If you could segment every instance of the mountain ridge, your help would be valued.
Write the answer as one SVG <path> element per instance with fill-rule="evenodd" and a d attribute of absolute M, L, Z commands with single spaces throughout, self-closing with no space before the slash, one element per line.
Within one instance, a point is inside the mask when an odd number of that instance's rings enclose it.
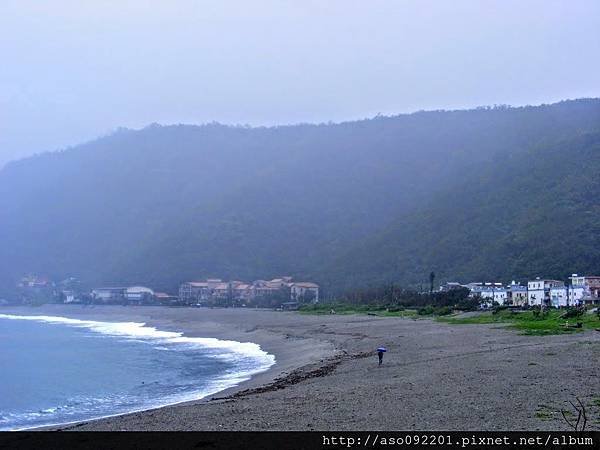
<path fill-rule="evenodd" d="M 211 276 L 253 279 L 285 274 L 317 280 L 332 292 L 366 283 L 394 281 L 414 285 L 436 268 L 442 277 L 454 278 L 450 257 L 437 269 L 435 242 L 429 237 L 423 262 L 391 272 L 384 248 L 403 242 L 400 235 L 389 234 L 387 246 L 377 240 L 391 228 L 419 229 L 418 223 L 407 224 L 406 217 L 419 217 L 428 224 L 424 204 L 433 209 L 444 195 L 470 197 L 463 184 L 479 174 L 494 177 L 499 166 L 505 184 L 522 157 L 525 165 L 538 163 L 527 154 L 537 148 L 552 155 L 551 165 L 565 162 L 552 147 L 600 130 L 600 99 L 582 99 L 541 106 L 424 112 L 335 124 L 304 125 L 261 128 L 232 127 L 212 124 L 201 126 L 152 126 L 136 131 L 123 131 L 61 152 L 44 154 L 6 165 L 0 172 L 0 284 L 7 293 L 19 277 L 29 272 L 42 273 L 57 279 L 76 276 L 91 286 L 117 279 L 173 291 L 182 280 Z M 573 188 L 572 182 L 555 189 L 555 197 L 569 189 L 590 189 L 590 196 L 598 194 L 594 179 L 590 174 L 582 187 Z M 372 245 L 379 250 L 364 254 L 365 276 L 347 261 L 359 262 L 360 245 Z M 597 171 L 596 143 L 583 138 L 591 150 L 589 166 Z M 475 179 L 479 191 L 491 192 L 500 187 Z M 452 253 L 477 252 L 468 244 L 464 249 L 452 242 Z M 474 270 L 456 265 L 455 275 L 470 276 Z M 500 224 L 479 224 L 490 229 L 511 222 L 501 218 Z M 559 257 L 558 265 L 566 269 L 572 266 Z M 537 196 L 543 197 L 539 188 L 526 185 Z M 405 242 L 396 257 L 412 246 Z M 483 264 L 487 271 L 497 270 L 494 265 Z M 546 225 L 537 223 L 542 236 Z M 585 267 L 595 267 L 593 258 Z M 411 231 L 414 241 L 421 238 Z"/>

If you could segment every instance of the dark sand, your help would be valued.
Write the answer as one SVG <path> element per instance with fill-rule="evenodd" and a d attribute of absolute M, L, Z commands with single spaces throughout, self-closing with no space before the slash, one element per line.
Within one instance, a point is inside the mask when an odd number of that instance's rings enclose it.
<path fill-rule="evenodd" d="M 56 315 L 95 320 L 116 321 L 139 321 L 163 329 L 183 332 L 188 335 L 256 342 L 278 359 L 272 369 L 237 387 L 203 400 L 61 427 L 70 430 L 389 430 L 427 429 L 448 430 L 545 430 L 568 429 L 560 413 L 560 408 L 571 409 L 569 402 L 578 397 L 588 406 L 588 429 L 600 430 L 600 333 L 594 331 L 564 336 L 523 336 L 513 330 L 491 325 L 447 325 L 432 321 L 355 315 L 312 316 L 295 313 L 250 310 L 136 307 L 93 307 L 52 305 L 39 308 L 1 308 L 2 313 Z M 378 367 L 374 349 L 382 344 L 388 347 L 383 366 Z"/>

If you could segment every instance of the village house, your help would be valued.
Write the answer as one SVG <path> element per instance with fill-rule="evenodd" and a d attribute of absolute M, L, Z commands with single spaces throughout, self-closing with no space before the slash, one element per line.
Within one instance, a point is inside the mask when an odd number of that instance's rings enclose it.
<path fill-rule="evenodd" d="M 154 291 L 149 288 L 141 286 L 133 286 L 125 289 L 125 299 L 130 303 L 142 304 L 145 303 L 152 303 L 154 300 Z"/>
<path fill-rule="evenodd" d="M 319 287 L 317 284 L 310 282 L 294 282 L 290 284 L 290 296 L 292 301 L 318 303 L 319 299 Z"/>
<path fill-rule="evenodd" d="M 284 277 L 273 279 L 269 281 L 266 282 L 266 286 L 272 289 L 282 289 L 290 286 L 291 280 L 292 282 L 292 277 L 287 276 L 289 277 Z"/>
<path fill-rule="evenodd" d="M 294 282 L 292 277 L 287 276 L 268 280 L 256 280 L 251 283 L 240 281 L 233 281 L 225 282 L 220 279 L 209 279 L 205 281 L 195 281 L 182 283 L 179 290 L 180 301 L 185 304 L 191 304 L 206 305 L 217 300 L 234 301 L 244 303 L 259 298 L 265 298 L 282 293 L 289 296 L 290 301 L 308 301 L 317 302 L 319 298 L 319 285 L 309 282 Z"/>
<path fill-rule="evenodd" d="M 503 287 L 495 287 L 493 291 L 493 301 L 499 305 L 504 305 L 507 303 L 508 293 L 507 289 Z"/>
<path fill-rule="evenodd" d="M 62 290 L 61 292 L 61 296 L 63 303 L 67 304 L 80 303 L 81 301 L 77 293 L 71 290 Z"/>
<path fill-rule="evenodd" d="M 447 282 L 440 286 L 439 291 L 442 292 L 447 292 L 453 290 L 462 288 L 468 286 L 464 286 L 457 282 Z"/>
<path fill-rule="evenodd" d="M 506 303 L 508 295 L 507 290 L 502 285 L 502 283 L 496 282 L 489 282 L 481 283 L 471 283 L 464 285 L 470 289 L 469 297 L 476 297 L 480 298 L 482 307 L 490 307 L 495 302 L 501 305 Z"/>
<path fill-rule="evenodd" d="M 495 303 L 502 305 L 506 304 L 520 307 L 525 305 L 536 306 L 544 305 L 558 308 L 588 304 L 600 303 L 600 276 L 581 276 L 574 274 L 569 278 L 572 284 L 568 286 L 562 281 L 558 280 L 537 278 L 528 282 L 526 287 L 513 281 L 505 288 L 499 283 L 488 283 L 474 282 L 462 285 L 470 290 L 469 297 L 479 297 L 483 306 L 490 306 Z M 456 283 L 446 283 L 439 291 L 451 290 Z"/>
<path fill-rule="evenodd" d="M 600 276 L 586 276 L 585 281 L 590 291 L 592 303 L 598 303 L 600 298 Z"/>
<path fill-rule="evenodd" d="M 53 287 L 53 283 L 47 278 L 34 275 L 28 275 L 23 277 L 18 285 L 19 287 L 24 288 L 38 288 L 42 289 L 46 288 Z"/>
<path fill-rule="evenodd" d="M 545 279 L 541 279 L 537 276 L 536 280 L 528 281 L 528 304 L 531 306 L 538 306 L 543 305 L 548 307 L 551 303 L 551 288 L 564 286 L 564 282 L 559 280 Z"/>
<path fill-rule="evenodd" d="M 127 288 L 125 287 L 103 287 L 99 288 L 96 288 L 91 291 L 91 295 L 93 300 L 97 302 L 106 303 L 121 303 L 125 300 L 125 296 Z"/>
<path fill-rule="evenodd" d="M 234 296 L 235 298 L 243 301 L 247 301 L 253 298 L 253 294 L 252 285 L 247 283 L 240 282 L 234 286 Z"/>
<path fill-rule="evenodd" d="M 569 278 L 571 281 L 571 287 L 569 295 L 570 304 L 574 306 L 579 305 L 600 303 L 600 276 L 580 276 L 577 274 L 573 274 Z"/>
<path fill-rule="evenodd" d="M 155 300 L 161 305 L 166 306 L 173 306 L 179 304 L 179 298 L 176 296 L 172 295 L 162 292 L 155 292 L 154 295 Z"/>
<path fill-rule="evenodd" d="M 208 284 L 207 282 L 185 282 L 180 285 L 179 292 L 179 297 L 180 301 L 184 304 L 200 304 L 204 301 L 208 300 L 209 297 Z"/>
<path fill-rule="evenodd" d="M 557 308 L 569 306 L 569 287 L 562 285 L 564 286 L 554 286 L 550 288 L 550 306 Z"/>
<path fill-rule="evenodd" d="M 479 283 L 474 285 L 470 288 L 470 297 L 477 297 L 483 300 L 493 300 L 493 286 L 487 286 L 483 283 Z"/>
<path fill-rule="evenodd" d="M 512 281 L 507 290 L 508 298 L 508 303 L 515 306 L 522 306 L 526 305 L 528 300 L 527 297 L 527 287 L 519 284 L 514 281 Z"/>

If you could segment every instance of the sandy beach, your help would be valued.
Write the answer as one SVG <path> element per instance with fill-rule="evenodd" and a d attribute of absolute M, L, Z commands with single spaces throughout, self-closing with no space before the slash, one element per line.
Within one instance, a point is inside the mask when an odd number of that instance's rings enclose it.
<path fill-rule="evenodd" d="M 425 319 L 418 320 L 357 315 L 329 315 L 321 316 L 259 310 L 140 307 L 93 307 L 48 305 L 41 307 L 1 308 L 0 312 L 7 314 L 50 315 L 92 320 L 144 322 L 159 329 L 183 332 L 187 336 L 211 337 L 257 343 L 266 351 L 275 355 L 277 362 L 271 369 L 236 387 L 202 400 L 61 427 L 65 430 L 364 430 L 546 430 L 569 429 L 560 413 L 561 408 L 571 410 L 569 403 L 578 397 L 587 405 L 589 430 L 600 430 L 600 333 L 594 331 L 564 336 L 525 336 L 504 327 L 485 325 L 448 325 Z M 379 367 L 374 349 L 381 345 L 388 347 L 383 366 Z"/>

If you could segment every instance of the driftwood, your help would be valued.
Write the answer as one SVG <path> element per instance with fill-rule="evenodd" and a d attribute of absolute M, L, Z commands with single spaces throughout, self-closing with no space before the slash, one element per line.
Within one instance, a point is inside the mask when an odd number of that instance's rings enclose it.
<path fill-rule="evenodd" d="M 578 405 L 577 405 L 570 401 L 569 402 L 577 413 L 577 419 L 575 423 L 574 423 L 567 418 L 565 411 L 561 408 L 561 413 L 563 418 L 568 425 L 575 431 L 584 431 L 587 423 L 587 418 L 586 411 L 585 407 L 579 398 L 576 398 Z M 583 422 L 581 421 L 583 418 Z"/>

